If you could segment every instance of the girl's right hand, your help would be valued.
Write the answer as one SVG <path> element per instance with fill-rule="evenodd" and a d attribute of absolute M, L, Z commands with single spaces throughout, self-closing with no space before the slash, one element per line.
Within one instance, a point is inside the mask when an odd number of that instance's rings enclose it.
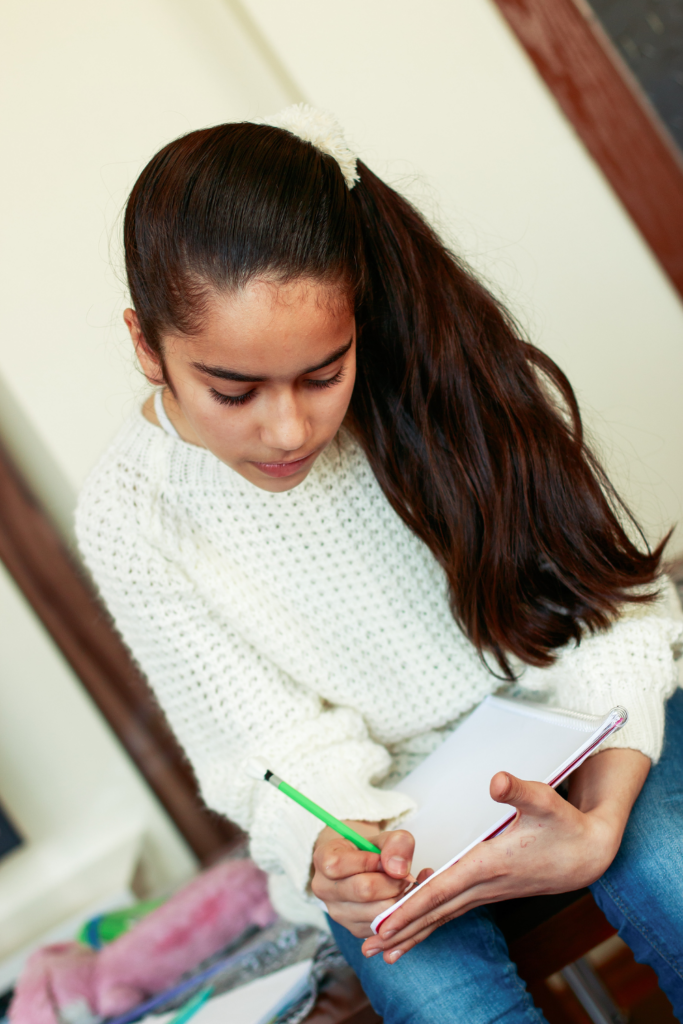
<path fill-rule="evenodd" d="M 331 829 L 326 827 L 319 835 L 314 852 L 311 888 L 314 894 L 326 904 L 330 917 L 346 928 L 356 937 L 365 938 L 372 934 L 370 924 L 375 917 L 394 902 L 414 881 L 410 871 L 414 848 L 414 838 L 406 831 L 379 832 L 379 826 L 375 823 L 348 821 L 349 825 L 380 848 L 382 855 L 359 850 L 350 842 Z"/>

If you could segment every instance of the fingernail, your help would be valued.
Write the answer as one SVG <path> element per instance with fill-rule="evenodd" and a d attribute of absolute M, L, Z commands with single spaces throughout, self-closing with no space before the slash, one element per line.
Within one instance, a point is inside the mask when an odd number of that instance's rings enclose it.
<path fill-rule="evenodd" d="M 402 955 L 402 951 L 397 950 L 388 954 L 387 958 L 387 962 L 391 963 L 395 963 Z"/>
<path fill-rule="evenodd" d="M 379 947 L 378 948 L 374 948 L 364 951 L 365 958 L 370 958 L 374 956 L 381 951 Z"/>
<path fill-rule="evenodd" d="M 402 873 L 406 871 L 408 866 L 406 859 L 396 856 L 392 856 L 388 862 L 388 866 L 391 871 L 398 873 Z"/>
<path fill-rule="evenodd" d="M 386 931 L 382 931 L 381 936 L 384 940 L 390 939 L 396 934 L 396 930 L 388 930 Z"/>

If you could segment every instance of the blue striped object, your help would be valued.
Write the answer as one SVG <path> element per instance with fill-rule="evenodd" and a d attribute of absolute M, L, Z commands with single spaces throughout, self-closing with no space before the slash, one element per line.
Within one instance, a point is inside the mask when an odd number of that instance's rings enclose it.
<path fill-rule="evenodd" d="M 214 990 L 214 986 L 208 986 L 198 992 L 189 999 L 185 1006 L 181 1008 L 177 1015 L 173 1017 L 169 1024 L 186 1024 L 211 996 Z"/>

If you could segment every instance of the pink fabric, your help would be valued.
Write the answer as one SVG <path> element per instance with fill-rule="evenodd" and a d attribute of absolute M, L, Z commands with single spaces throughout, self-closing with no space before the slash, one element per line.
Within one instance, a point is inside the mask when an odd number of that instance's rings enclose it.
<path fill-rule="evenodd" d="M 126 934 L 96 953 L 76 943 L 66 943 L 42 948 L 30 958 L 18 984 L 9 1013 L 11 1024 L 58 1024 L 57 1010 L 81 1002 L 104 1017 L 122 1014 L 147 997 L 173 985 L 181 975 L 236 939 L 250 925 L 265 927 L 277 917 L 267 896 L 266 876 L 249 860 L 232 860 L 217 865 L 197 877 L 164 904 L 139 922 Z"/>
<path fill-rule="evenodd" d="M 81 1001 L 91 1007 L 95 1006 L 94 975 L 96 952 L 76 943 L 62 943 L 41 948 L 29 958 L 19 983 L 10 1010 L 10 1021 L 25 1024 L 58 1024 L 54 1006 L 64 1007 Z"/>

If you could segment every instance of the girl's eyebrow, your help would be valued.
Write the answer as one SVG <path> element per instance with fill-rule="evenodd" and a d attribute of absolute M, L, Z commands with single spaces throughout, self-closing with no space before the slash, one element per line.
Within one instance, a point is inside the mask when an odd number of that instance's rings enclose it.
<path fill-rule="evenodd" d="M 221 379 L 243 383 L 254 383 L 266 381 L 267 377 L 249 375 L 217 366 L 210 366 L 202 362 L 193 362 L 192 366 L 209 376 Z M 318 364 L 300 371 L 299 376 L 315 372 L 324 368 L 335 362 L 348 352 L 353 342 L 353 337 L 348 342 L 336 350 Z"/>

